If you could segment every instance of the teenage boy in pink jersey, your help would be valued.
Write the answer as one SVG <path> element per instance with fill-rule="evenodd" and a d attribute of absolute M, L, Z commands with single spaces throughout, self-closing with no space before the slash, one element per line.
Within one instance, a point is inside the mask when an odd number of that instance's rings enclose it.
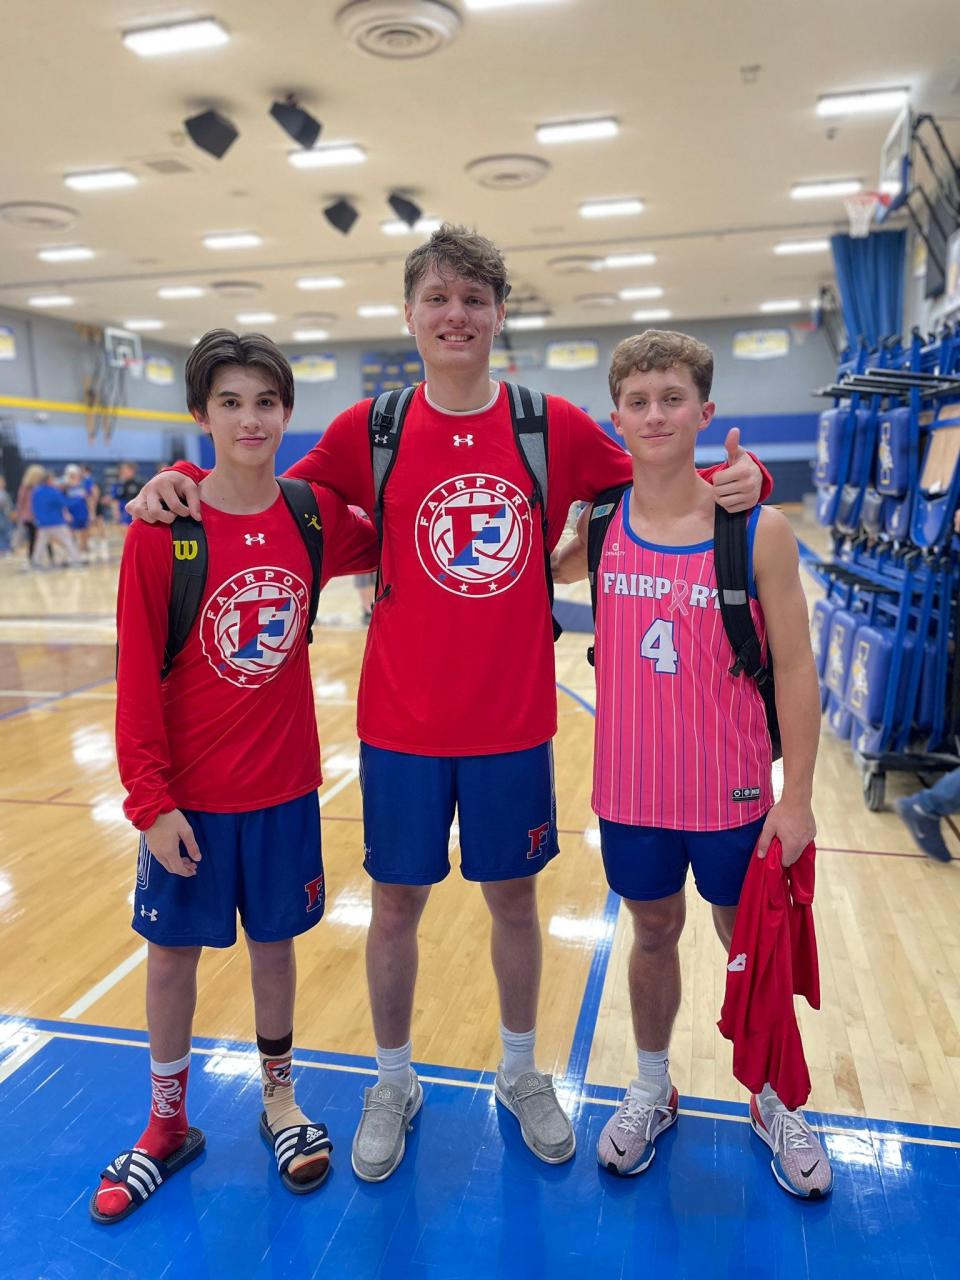
<path fill-rule="evenodd" d="M 480 885 L 492 919 L 491 956 L 499 990 L 502 1055 L 496 1083 L 497 1099 L 518 1119 L 523 1140 L 539 1159 L 556 1164 L 573 1156 L 576 1138 L 548 1074 L 536 1069 L 535 1028 L 541 969 L 541 939 L 536 896 L 537 873 L 558 853 L 551 745 L 557 722 L 553 645 L 540 512 L 530 499 L 531 483 L 514 438 L 507 387 L 490 378 L 490 350 L 504 323 L 508 281 L 503 255 L 488 239 L 446 224 L 405 260 L 405 318 L 424 361 L 426 380 L 413 395 L 383 503 L 382 587 L 368 634 L 358 696 L 366 869 L 374 882 L 367 946 L 367 972 L 376 1041 L 377 1083 L 366 1091 L 352 1155 L 353 1170 L 363 1181 L 384 1181 L 404 1155 L 406 1132 L 424 1097 L 412 1060 L 411 1026 L 418 961 L 417 927 L 432 887 L 448 874 L 450 825 L 458 815 L 462 875 Z M 559 539 L 570 507 L 630 476 L 630 459 L 586 413 L 559 397 L 548 396 L 547 544 L 551 550 Z M 373 512 L 375 496 L 368 423 L 370 400 L 346 408 L 290 474 L 328 485 L 347 502 Z M 195 485 L 185 475 L 168 472 L 149 482 L 132 512 L 162 520 L 161 498 L 172 512 L 195 511 Z M 760 471 L 731 440 L 729 469 L 718 472 L 716 498 L 732 509 L 754 505 L 759 491 Z M 199 471 L 178 463 L 196 480 Z"/>
<path fill-rule="evenodd" d="M 754 681 L 729 674 L 734 659 L 718 605 L 713 553 L 715 498 L 693 463 L 697 436 L 712 421 L 713 352 L 681 333 L 650 330 L 619 343 L 608 372 L 615 424 L 633 458 L 633 480 L 607 530 L 597 574 L 596 657 L 597 704 L 593 806 L 600 819 L 601 845 L 608 882 L 622 897 L 635 928 L 628 977 L 639 1070 L 620 1107 L 603 1129 L 598 1145 L 599 1164 L 619 1175 L 636 1175 L 650 1166 L 657 1136 L 678 1119 L 678 1093 L 667 1070 L 670 1035 L 680 1002 L 679 939 L 685 920 L 684 882 L 691 864 L 700 894 L 711 903 L 717 934 L 728 951 L 742 885 L 754 849 L 762 856 L 775 835 L 782 841 L 784 867 L 793 863 L 816 832 L 810 799 L 820 724 L 819 695 L 794 535 L 780 511 L 756 507 L 748 520 L 751 609 L 758 634 L 773 654 L 784 769 L 783 794 L 775 804 L 771 781 L 771 749 L 763 700 Z M 774 1152 L 772 1166 L 780 1184 L 797 1196 L 818 1197 L 831 1190 L 829 1159 L 800 1111 L 788 1112 L 769 1086 L 750 1100 L 753 1128 Z M 578 536 L 556 560 L 560 581 L 583 577 L 590 508 L 578 522 Z"/>

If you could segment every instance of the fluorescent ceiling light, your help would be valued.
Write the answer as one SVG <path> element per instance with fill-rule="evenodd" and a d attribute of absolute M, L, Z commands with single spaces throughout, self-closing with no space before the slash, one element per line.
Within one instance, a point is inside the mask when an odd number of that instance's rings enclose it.
<path fill-rule="evenodd" d="M 323 290 L 344 287 L 344 278 L 337 276 L 323 276 L 321 277 L 301 277 L 296 280 L 296 286 L 303 290 Z"/>
<path fill-rule="evenodd" d="M 159 288 L 157 292 L 157 296 L 162 299 L 169 300 L 192 299 L 204 296 L 205 290 L 198 286 L 169 286 Z"/>
<path fill-rule="evenodd" d="M 538 126 L 536 130 L 537 141 L 546 144 L 602 139 L 616 136 L 619 129 L 618 122 L 613 118 L 600 118 L 591 120 L 573 121 Z"/>
<path fill-rule="evenodd" d="M 329 336 L 329 331 L 322 329 L 316 329 L 308 328 L 294 331 L 292 336 L 294 342 L 321 342 L 327 340 Z"/>
<path fill-rule="evenodd" d="M 316 146 L 307 150 L 300 150 L 288 153 L 288 161 L 291 166 L 301 169 L 354 165 L 365 162 L 367 158 L 366 153 L 361 147 L 351 144 L 330 144 L 322 146 Z"/>
<path fill-rule="evenodd" d="M 157 319 L 144 319 L 131 319 L 125 321 L 123 327 L 128 330 L 135 332 L 140 331 L 152 331 L 162 329 L 164 326 L 163 322 Z"/>
<path fill-rule="evenodd" d="M 37 258 L 43 261 L 53 263 L 88 260 L 92 259 L 95 255 L 93 250 L 84 246 L 64 246 L 38 250 Z"/>
<path fill-rule="evenodd" d="M 631 287 L 622 289 L 617 293 L 620 299 L 626 301 L 638 301 L 659 298 L 663 296 L 664 292 L 663 288 L 658 286 L 645 286 L 641 287 Z"/>
<path fill-rule="evenodd" d="M 639 252 L 635 253 L 617 254 L 607 255 L 602 261 L 601 267 L 609 269 L 617 269 L 653 265 L 656 261 L 656 255 L 651 252 Z"/>
<path fill-rule="evenodd" d="M 277 319 L 276 314 L 268 312 L 250 312 L 236 314 L 236 321 L 240 324 L 273 324 Z"/>
<path fill-rule="evenodd" d="M 645 206 L 642 200 L 635 198 L 616 199 L 591 201 L 580 204 L 580 215 L 585 218 L 592 218 L 634 215 L 642 213 Z"/>
<path fill-rule="evenodd" d="M 140 57 L 152 57 L 220 46 L 228 42 L 229 34 L 215 19 L 206 18 L 124 32 L 123 43 Z"/>
<path fill-rule="evenodd" d="M 838 94 L 822 95 L 818 98 L 816 112 L 817 116 L 825 117 L 881 111 L 893 111 L 903 106 L 909 100 L 909 90 L 902 88 L 856 91 Z"/>
<path fill-rule="evenodd" d="M 823 252 L 829 250 L 830 242 L 826 239 L 807 239 L 809 240 L 786 241 L 774 245 L 774 253 L 781 256 L 806 254 Z"/>
<path fill-rule="evenodd" d="M 399 308 L 395 305 L 391 304 L 362 304 L 357 309 L 357 315 L 362 318 L 376 318 L 396 316 L 399 312 Z"/>
<path fill-rule="evenodd" d="M 839 197 L 855 194 L 861 191 L 863 185 L 861 180 L 828 180 L 819 182 L 801 183 L 795 183 L 790 190 L 791 197 L 797 199 L 811 199 L 816 198 Z"/>
<path fill-rule="evenodd" d="M 236 232 L 237 233 L 221 233 L 205 236 L 203 242 L 206 247 L 215 250 L 227 250 L 235 248 L 251 248 L 260 246 L 263 242 L 261 237 L 257 234 Z"/>
<path fill-rule="evenodd" d="M 73 305 L 75 301 L 73 297 L 65 295 L 38 295 L 28 298 L 28 305 L 39 308 L 43 308 L 64 307 Z"/>
<path fill-rule="evenodd" d="M 776 299 L 763 302 L 759 307 L 759 311 L 763 313 L 780 313 L 800 311 L 803 307 L 803 303 L 798 299 Z"/>
<path fill-rule="evenodd" d="M 632 320 L 643 322 L 665 320 L 671 318 L 672 312 L 668 309 L 653 309 L 639 310 L 632 313 Z"/>
<path fill-rule="evenodd" d="M 419 234 L 428 235 L 440 228 L 441 222 L 440 218 L 430 217 L 422 217 L 412 227 L 401 220 L 388 220 L 381 223 L 381 231 L 387 235 L 396 236 L 410 234 Z"/>
<path fill-rule="evenodd" d="M 480 11 L 492 9 L 549 3 L 553 4 L 554 0 L 464 0 L 465 7 L 469 10 Z"/>
<path fill-rule="evenodd" d="M 506 323 L 507 327 L 512 330 L 528 330 L 539 329 L 545 327 L 546 319 L 543 315 L 530 315 L 528 316 L 518 316 L 506 319 Z"/>
<path fill-rule="evenodd" d="M 136 185 L 138 181 L 137 177 L 126 169 L 104 169 L 95 171 L 68 174 L 64 178 L 64 182 L 69 188 L 79 191 L 93 191 L 127 187 Z"/>

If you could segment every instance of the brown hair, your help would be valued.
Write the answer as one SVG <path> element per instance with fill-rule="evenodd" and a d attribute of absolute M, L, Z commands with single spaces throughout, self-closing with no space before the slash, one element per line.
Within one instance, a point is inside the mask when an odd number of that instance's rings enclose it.
<path fill-rule="evenodd" d="M 412 251 L 406 258 L 404 273 L 404 296 L 407 303 L 412 303 L 418 283 L 432 266 L 442 275 L 450 275 L 473 280 L 491 287 L 498 306 L 505 301 L 510 292 L 505 261 L 501 252 L 492 241 L 462 226 L 445 223 L 431 235 L 429 240 Z"/>
<path fill-rule="evenodd" d="M 615 405 L 619 404 L 620 393 L 623 382 L 634 372 L 662 371 L 681 365 L 689 369 L 702 402 L 709 400 L 713 377 L 714 357 L 710 348 L 688 335 L 679 332 L 650 329 L 621 341 L 612 354 L 608 377 L 610 392 Z"/>
<path fill-rule="evenodd" d="M 214 329 L 204 334 L 193 348 L 186 362 L 185 377 L 188 410 L 201 415 L 205 413 L 217 370 L 224 365 L 257 366 L 275 385 L 284 408 L 292 410 L 294 402 L 294 382 L 290 364 L 275 343 L 263 334 L 251 333 L 240 335 L 226 329 Z"/>

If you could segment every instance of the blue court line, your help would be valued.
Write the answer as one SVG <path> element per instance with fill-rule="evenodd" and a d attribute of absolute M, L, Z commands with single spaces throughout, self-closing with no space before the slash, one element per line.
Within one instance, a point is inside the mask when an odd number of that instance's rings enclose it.
<path fill-rule="evenodd" d="M 34 701 L 30 701 L 24 706 L 0 714 L 0 720 L 12 718 L 67 699 L 75 695 L 114 681 L 114 675 L 96 680 L 67 691 Z"/>

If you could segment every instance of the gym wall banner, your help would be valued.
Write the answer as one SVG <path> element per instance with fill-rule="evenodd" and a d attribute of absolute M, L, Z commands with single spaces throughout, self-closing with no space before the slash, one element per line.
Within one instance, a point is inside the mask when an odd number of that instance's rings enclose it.
<path fill-rule="evenodd" d="M 335 355 L 306 354 L 289 357 L 294 379 L 298 381 L 315 383 L 332 381 L 337 378 L 337 361 Z"/>
<path fill-rule="evenodd" d="M 553 370 L 574 371 L 593 368 L 599 364 L 599 347 L 597 341 L 586 340 L 577 342 L 551 342 L 546 347 L 546 367 Z"/>
<path fill-rule="evenodd" d="M 789 353 L 790 337 L 788 329 L 767 329 L 763 330 L 737 331 L 734 335 L 732 351 L 734 358 L 756 360 L 786 357 Z"/>
<path fill-rule="evenodd" d="M 422 382 L 425 378 L 423 362 L 418 353 L 366 352 L 361 359 L 361 383 L 363 396 L 374 398 L 387 391 Z"/>
<path fill-rule="evenodd" d="M 146 380 L 153 385 L 164 386 L 174 385 L 174 366 L 173 361 L 164 356 L 154 355 L 146 355 L 144 363 L 144 368 Z"/>
<path fill-rule="evenodd" d="M 946 253 L 946 275 L 944 299 L 944 315 L 950 315 L 956 311 L 960 311 L 960 229 L 953 233 L 948 242 Z"/>
<path fill-rule="evenodd" d="M 5 325 L 0 325 L 0 360 L 12 360 L 16 359 L 16 346 L 14 330 L 10 327 Z"/>

